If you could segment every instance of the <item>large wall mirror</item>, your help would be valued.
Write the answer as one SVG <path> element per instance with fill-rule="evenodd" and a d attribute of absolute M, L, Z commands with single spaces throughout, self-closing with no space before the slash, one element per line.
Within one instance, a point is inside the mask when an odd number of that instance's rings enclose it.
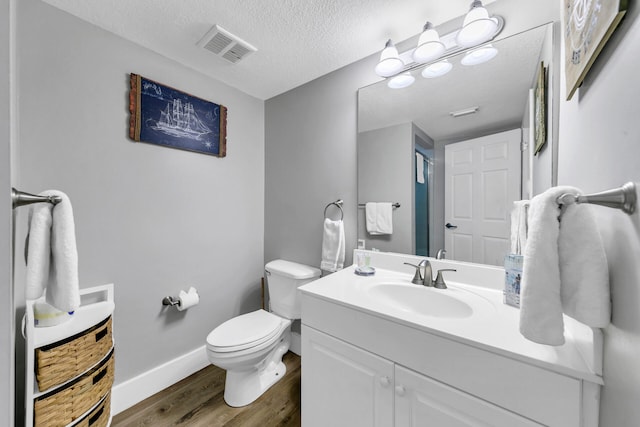
<path fill-rule="evenodd" d="M 515 200 L 528 198 L 553 185 L 553 125 L 552 121 L 553 77 L 553 24 L 547 24 L 492 42 L 498 54 L 489 62 L 468 66 L 460 64 L 464 53 L 448 58 L 453 67 L 448 74 L 435 78 L 422 78 L 420 69 L 414 70 L 415 84 L 402 89 L 391 89 L 384 81 L 359 89 L 358 97 L 358 246 L 375 250 L 433 256 L 441 249 L 446 249 L 446 257 L 463 261 L 500 265 L 509 249 L 510 212 Z M 367 230 L 366 203 L 379 202 L 396 204 L 392 211 L 393 227 L 391 234 L 376 234 Z M 508 153 L 510 157 L 508 174 L 485 164 Z M 470 236 L 465 224 L 478 223 L 478 214 L 483 227 L 501 229 Z M 536 154 L 535 134 L 544 125 L 548 142 Z M 537 89 L 545 80 L 546 100 L 541 99 L 545 91 Z M 467 168 L 480 171 L 479 178 L 469 178 L 474 172 Z"/>

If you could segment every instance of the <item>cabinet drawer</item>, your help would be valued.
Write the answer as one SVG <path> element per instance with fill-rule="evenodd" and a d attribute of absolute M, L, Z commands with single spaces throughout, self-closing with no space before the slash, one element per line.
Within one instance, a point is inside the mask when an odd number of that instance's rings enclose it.
<path fill-rule="evenodd" d="M 97 407 L 79 421 L 74 427 L 107 427 L 109 422 L 110 416 L 110 392 L 103 400 L 103 401 L 99 403 Z"/>
<path fill-rule="evenodd" d="M 114 354 L 113 349 L 106 358 L 98 365 L 85 374 L 60 388 L 52 391 L 35 399 L 34 406 L 34 425 L 41 426 L 65 426 L 78 418 L 95 405 L 110 392 L 114 377 Z"/>
<path fill-rule="evenodd" d="M 70 380 L 79 375 L 98 362 L 107 354 L 112 347 L 112 321 L 110 317 L 96 325 L 80 333 L 60 342 L 35 349 L 35 364 L 36 378 L 39 390 L 44 391 Z"/>

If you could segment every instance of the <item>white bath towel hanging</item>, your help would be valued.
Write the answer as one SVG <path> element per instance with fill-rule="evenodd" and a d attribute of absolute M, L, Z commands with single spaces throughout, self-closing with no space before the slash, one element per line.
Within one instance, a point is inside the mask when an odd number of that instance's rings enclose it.
<path fill-rule="evenodd" d="M 325 218 L 324 222 L 323 233 L 322 252 L 321 269 L 325 271 L 334 272 L 343 268 L 345 256 L 345 244 L 344 225 L 342 220 L 333 220 Z"/>
<path fill-rule="evenodd" d="M 422 184 L 426 183 L 425 182 L 424 169 L 424 157 L 421 153 L 417 152 L 415 153 L 416 157 L 416 182 Z"/>
<path fill-rule="evenodd" d="M 556 198 L 565 193 L 579 194 L 579 190 L 572 187 L 554 187 L 532 199 L 529 211 L 529 233 L 524 255 L 520 319 L 520 331 L 528 340 L 549 345 L 561 345 L 565 343 L 563 313 L 591 327 L 605 327 L 610 321 L 610 297 L 606 256 L 590 206 L 574 204 L 566 206 L 560 222 L 558 220 L 560 213 Z"/>
<path fill-rule="evenodd" d="M 527 218 L 530 201 L 528 200 L 523 200 L 519 201 L 515 201 L 511 214 L 511 254 L 522 255 L 526 246 L 527 235 L 528 231 L 528 225 Z"/>
<path fill-rule="evenodd" d="M 79 307 L 80 303 L 78 272 L 78 257 L 76 245 L 74 220 L 71 203 L 66 194 L 56 190 L 49 190 L 39 194 L 45 196 L 54 195 L 60 197 L 61 201 L 54 206 L 48 203 L 38 203 L 31 206 L 29 217 L 29 232 L 27 240 L 28 246 L 25 295 L 27 299 L 37 299 L 45 292 L 47 303 L 62 311 L 69 312 L 74 311 Z"/>
<path fill-rule="evenodd" d="M 388 235 L 393 233 L 393 207 L 391 202 L 368 202 L 365 206 L 366 229 L 369 234 L 374 235 Z"/>

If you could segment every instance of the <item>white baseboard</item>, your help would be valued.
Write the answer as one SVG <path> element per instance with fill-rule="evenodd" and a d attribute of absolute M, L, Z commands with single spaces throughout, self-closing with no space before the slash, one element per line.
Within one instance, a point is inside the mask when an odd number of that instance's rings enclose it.
<path fill-rule="evenodd" d="M 111 406 L 113 415 L 117 414 L 121 412 L 205 367 L 210 364 L 206 355 L 206 346 L 202 346 L 188 353 L 154 368 L 113 387 L 111 397 Z"/>
<path fill-rule="evenodd" d="M 294 332 L 291 333 L 290 342 L 290 346 L 289 350 L 296 354 L 296 355 L 301 356 L 301 337 L 300 333 Z"/>

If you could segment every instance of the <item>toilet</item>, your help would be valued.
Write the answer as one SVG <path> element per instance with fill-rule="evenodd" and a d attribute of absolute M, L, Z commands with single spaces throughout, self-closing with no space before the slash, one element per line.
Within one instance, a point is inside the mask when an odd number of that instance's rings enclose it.
<path fill-rule="evenodd" d="M 266 264 L 265 271 L 270 301 L 270 312 L 262 309 L 238 316 L 223 323 L 210 332 L 206 340 L 207 357 L 212 364 L 226 370 L 226 377 L 224 399 L 229 406 L 240 407 L 252 403 L 274 384 L 286 374 L 286 368 L 281 359 L 290 347 L 290 329 L 292 320 L 301 318 L 301 307 L 298 287 L 318 278 L 322 272 L 318 268 L 283 260 L 275 260 Z"/>

